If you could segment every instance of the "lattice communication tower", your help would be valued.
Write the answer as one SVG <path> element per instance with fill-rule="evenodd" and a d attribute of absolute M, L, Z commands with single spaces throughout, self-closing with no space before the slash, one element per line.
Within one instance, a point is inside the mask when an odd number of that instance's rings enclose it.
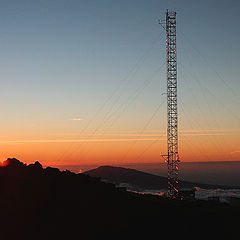
<path fill-rule="evenodd" d="M 176 12 L 166 10 L 166 46 L 167 68 L 167 144 L 168 152 L 166 156 L 166 159 L 168 167 L 168 196 L 172 198 L 178 197 L 179 193 L 178 185 L 179 171 L 179 165 L 180 159 L 179 161 L 178 146 L 178 122 L 177 99 L 177 65 L 176 42 Z"/>

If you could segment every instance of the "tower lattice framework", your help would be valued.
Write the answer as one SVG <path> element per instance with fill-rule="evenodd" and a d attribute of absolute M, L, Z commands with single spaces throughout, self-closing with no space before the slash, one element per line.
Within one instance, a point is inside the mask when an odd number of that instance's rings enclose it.
<path fill-rule="evenodd" d="M 177 99 L 177 69 L 176 34 L 176 12 L 167 10 L 166 15 L 166 45 L 167 67 L 167 146 L 168 152 L 167 156 L 168 174 L 168 196 L 174 198 L 178 196 L 179 162 L 180 162 L 178 152 L 178 122 Z"/>

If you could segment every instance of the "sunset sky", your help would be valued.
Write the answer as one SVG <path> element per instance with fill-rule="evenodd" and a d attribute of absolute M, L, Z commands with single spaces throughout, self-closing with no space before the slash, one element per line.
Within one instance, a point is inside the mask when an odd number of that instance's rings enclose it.
<path fill-rule="evenodd" d="M 39 160 L 43 165 L 66 164 L 105 164 L 162 162 L 161 154 L 166 154 L 166 94 L 165 35 L 164 29 L 158 24 L 158 19 L 164 19 L 166 9 L 177 10 L 178 99 L 179 123 L 179 149 L 181 160 L 186 162 L 203 161 L 240 161 L 240 83 L 239 79 L 240 27 L 240 1 L 236 0 L 178 0 L 174 1 L 154 0 L 52 0 L 28 1 L 0 0 L 0 79 L 1 83 L 0 94 L 0 162 L 9 157 L 15 157 L 24 162 L 30 163 Z"/>

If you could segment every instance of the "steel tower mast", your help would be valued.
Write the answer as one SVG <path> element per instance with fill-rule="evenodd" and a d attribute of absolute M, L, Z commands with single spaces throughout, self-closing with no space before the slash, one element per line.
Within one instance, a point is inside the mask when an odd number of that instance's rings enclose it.
<path fill-rule="evenodd" d="M 167 146 L 168 152 L 166 157 L 168 168 L 168 196 L 174 198 L 178 197 L 178 193 L 179 163 L 180 162 L 178 152 L 178 122 L 177 99 L 177 66 L 176 43 L 176 12 L 166 10 L 166 43 L 167 77 Z"/>

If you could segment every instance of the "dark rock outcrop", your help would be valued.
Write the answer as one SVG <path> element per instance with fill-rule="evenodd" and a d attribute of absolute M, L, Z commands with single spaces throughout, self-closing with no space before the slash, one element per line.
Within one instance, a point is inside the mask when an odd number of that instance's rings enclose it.
<path fill-rule="evenodd" d="M 58 239 L 138 239 L 149 239 L 154 238 L 158 239 L 170 233 L 172 238 L 180 237 L 189 238 L 195 236 L 213 238 L 220 236 L 229 239 L 237 233 L 238 223 L 235 219 L 240 215 L 240 209 L 231 207 L 225 204 L 201 201 L 191 202 L 176 200 L 171 200 L 156 196 L 148 195 L 142 195 L 120 190 L 112 184 L 103 182 L 98 178 L 92 177 L 82 174 L 76 174 L 69 171 L 60 171 L 55 168 L 42 168 L 40 163 L 26 165 L 15 159 L 8 159 L 0 169 L 0 203 L 1 209 L 0 228 L 1 240 L 10 239 Z"/>

